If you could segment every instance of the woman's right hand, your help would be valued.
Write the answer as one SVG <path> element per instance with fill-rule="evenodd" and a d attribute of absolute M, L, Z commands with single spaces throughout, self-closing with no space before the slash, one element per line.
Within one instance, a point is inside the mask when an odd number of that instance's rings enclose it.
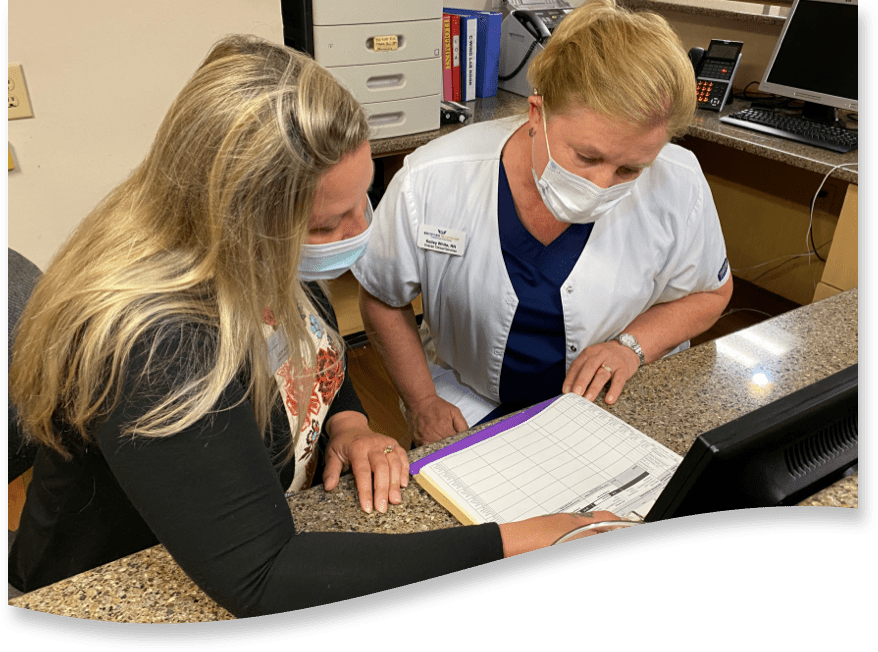
<path fill-rule="evenodd" d="M 409 432 L 416 446 L 422 446 L 451 436 L 464 431 L 469 427 L 460 409 L 437 395 L 433 394 L 414 403 L 407 407 Z"/>
<path fill-rule="evenodd" d="M 566 534 L 580 527 L 593 523 L 607 521 L 617 521 L 624 520 L 608 511 L 599 511 L 580 514 L 548 514 L 516 522 L 500 524 L 501 537 L 503 542 L 504 557 L 508 557 L 549 546 Z M 612 529 L 608 527 L 585 531 L 574 536 L 571 540 L 593 535 Z"/>

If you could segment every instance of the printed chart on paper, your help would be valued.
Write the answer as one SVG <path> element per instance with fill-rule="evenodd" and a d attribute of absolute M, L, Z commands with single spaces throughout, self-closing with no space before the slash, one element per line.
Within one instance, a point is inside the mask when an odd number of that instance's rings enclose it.
<path fill-rule="evenodd" d="M 607 510 L 621 517 L 634 510 L 643 515 L 656 499 L 681 461 L 680 456 L 589 401 L 574 394 L 566 394 L 531 419 L 504 432 L 430 463 L 420 470 L 479 522 L 512 522 L 547 513 Z"/>

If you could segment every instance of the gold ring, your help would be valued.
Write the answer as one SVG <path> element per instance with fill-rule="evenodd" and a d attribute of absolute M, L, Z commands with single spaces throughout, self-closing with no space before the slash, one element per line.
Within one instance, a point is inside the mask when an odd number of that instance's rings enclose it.
<path fill-rule="evenodd" d="M 393 445 L 389 445 L 387 446 L 386 446 L 383 452 L 386 454 L 393 452 L 394 448 Z"/>
<path fill-rule="evenodd" d="M 611 374 L 613 373 L 613 370 L 607 366 L 603 364 L 600 365 Z"/>

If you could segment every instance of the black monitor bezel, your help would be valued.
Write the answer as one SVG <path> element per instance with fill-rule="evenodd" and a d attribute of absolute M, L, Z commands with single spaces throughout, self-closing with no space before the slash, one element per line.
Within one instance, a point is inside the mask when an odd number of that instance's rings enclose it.
<path fill-rule="evenodd" d="M 801 2 L 817 2 L 850 6 L 858 6 L 858 0 L 796 0 L 790 10 L 768 64 L 759 83 L 759 90 L 765 92 L 811 103 L 858 112 L 858 98 L 848 98 L 803 88 L 798 88 L 775 82 L 768 81 L 777 57 L 783 46 L 788 30 L 795 20 L 797 11 Z M 845 62 L 848 66 L 851 62 Z"/>

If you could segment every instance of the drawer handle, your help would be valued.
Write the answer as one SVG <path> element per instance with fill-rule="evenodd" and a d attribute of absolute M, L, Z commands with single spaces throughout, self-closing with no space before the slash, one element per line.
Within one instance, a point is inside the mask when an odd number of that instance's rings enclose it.
<path fill-rule="evenodd" d="M 393 74 L 389 75 L 371 76 L 366 81 L 366 86 L 371 90 L 383 90 L 398 89 L 404 87 L 406 83 L 404 74 Z"/>
<path fill-rule="evenodd" d="M 383 127 L 394 125 L 402 125 L 405 121 L 405 116 L 404 112 L 394 112 L 390 113 L 373 114 L 367 117 L 367 122 L 370 126 Z"/>

